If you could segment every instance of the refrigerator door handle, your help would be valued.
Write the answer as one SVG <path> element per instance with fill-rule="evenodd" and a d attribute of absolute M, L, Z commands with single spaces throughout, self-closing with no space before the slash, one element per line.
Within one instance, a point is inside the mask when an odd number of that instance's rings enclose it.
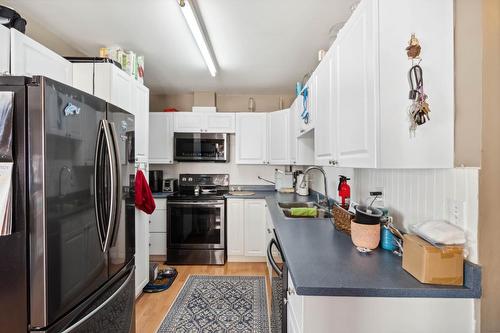
<path fill-rule="evenodd" d="M 107 226 L 106 235 L 103 248 L 103 252 L 107 252 L 110 246 L 110 236 L 113 232 L 117 206 L 117 166 L 115 148 L 109 122 L 106 120 L 102 120 L 103 124 L 103 129 L 106 146 L 108 153 L 110 168 L 110 185 L 111 191 L 109 216 L 107 218 Z"/>
<path fill-rule="evenodd" d="M 117 136 L 114 124 L 113 122 L 109 122 L 109 126 L 112 140 L 113 144 L 115 160 L 116 165 L 115 172 L 116 185 L 114 188 L 116 192 L 115 199 L 115 209 L 113 219 L 114 222 L 113 227 L 111 230 L 111 235 L 110 244 L 113 245 L 115 243 L 119 226 L 121 214 L 122 198 L 122 194 L 121 181 L 122 183 L 121 174 L 121 159 Z"/>
<path fill-rule="evenodd" d="M 94 206 L 96 217 L 97 228 L 99 240 L 101 246 L 101 250 L 104 251 L 104 244 L 105 236 L 102 227 L 103 216 L 101 216 L 102 211 L 101 207 L 102 203 L 101 204 L 100 177 L 102 176 L 102 172 L 100 162 L 100 158 L 102 151 L 103 147 L 104 131 L 104 124 L 102 120 L 99 124 L 97 133 L 96 146 L 94 160 Z"/>

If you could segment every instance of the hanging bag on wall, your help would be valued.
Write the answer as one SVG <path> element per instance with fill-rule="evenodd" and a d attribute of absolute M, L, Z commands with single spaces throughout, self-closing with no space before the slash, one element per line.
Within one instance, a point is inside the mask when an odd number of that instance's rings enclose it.
<path fill-rule="evenodd" d="M 14 10 L 8 7 L 1 5 L 0 6 L 0 24 L 1 24 L 8 28 L 13 28 L 25 34 L 25 30 L 27 22 L 24 18 L 20 17 L 22 16 Z"/>

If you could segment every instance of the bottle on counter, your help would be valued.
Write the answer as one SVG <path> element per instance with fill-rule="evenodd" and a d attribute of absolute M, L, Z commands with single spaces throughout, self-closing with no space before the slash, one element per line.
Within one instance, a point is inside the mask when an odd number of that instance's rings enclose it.
<path fill-rule="evenodd" d="M 346 177 L 347 176 L 340 175 L 339 177 L 338 194 L 341 199 L 341 207 L 348 211 L 350 204 L 351 189 L 347 181 L 351 179 Z"/>

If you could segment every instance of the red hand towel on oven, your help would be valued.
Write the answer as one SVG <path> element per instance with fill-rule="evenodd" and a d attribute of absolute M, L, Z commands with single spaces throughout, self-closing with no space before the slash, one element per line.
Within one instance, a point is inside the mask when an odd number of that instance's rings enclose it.
<path fill-rule="evenodd" d="M 156 207 L 152 194 L 151 190 L 142 171 L 138 169 L 136 173 L 135 182 L 135 206 L 139 209 L 143 211 L 148 214 L 152 214 Z"/>

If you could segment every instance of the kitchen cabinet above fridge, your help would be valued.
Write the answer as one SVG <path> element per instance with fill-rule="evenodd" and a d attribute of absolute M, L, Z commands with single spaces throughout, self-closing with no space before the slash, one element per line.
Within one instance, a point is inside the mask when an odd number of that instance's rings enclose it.
<path fill-rule="evenodd" d="M 0 75 L 11 73 L 10 72 L 10 30 L 2 25 L 0 25 Z"/>
<path fill-rule="evenodd" d="M 40 75 L 45 76 L 67 85 L 72 86 L 73 82 L 73 77 L 72 64 L 68 61 L 58 54 L 32 39 L 15 29 L 10 29 L 10 69 L 11 75 L 20 76 L 31 76 Z"/>

